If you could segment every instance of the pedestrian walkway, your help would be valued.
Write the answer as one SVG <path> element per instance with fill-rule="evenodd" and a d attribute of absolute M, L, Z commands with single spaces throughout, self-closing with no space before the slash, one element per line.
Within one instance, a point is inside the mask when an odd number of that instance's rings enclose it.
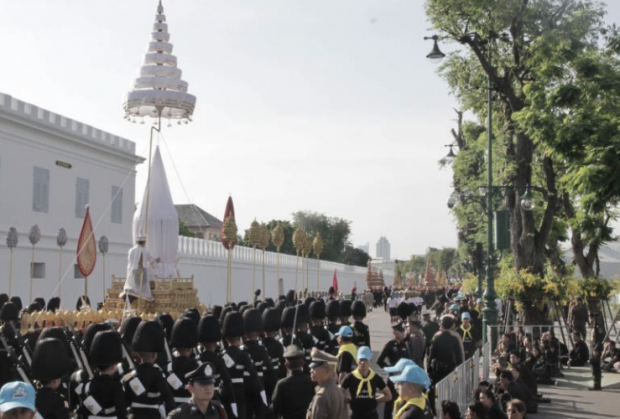
<path fill-rule="evenodd" d="M 587 391 L 587 388 L 592 386 L 591 373 L 589 367 L 575 367 L 562 370 L 565 378 L 558 379 L 558 386 L 539 386 L 539 391 L 552 400 L 550 404 L 539 404 L 539 410 L 537 414 L 526 416 L 535 419 L 551 418 L 566 419 L 607 418 L 620 418 L 620 406 L 618 402 L 620 395 L 620 374 L 614 373 L 604 373 L 602 383 L 604 390 L 600 392 Z M 392 339 L 392 331 L 388 314 L 381 309 L 376 309 L 369 313 L 366 322 L 370 328 L 371 342 L 375 360 L 386 342 Z M 373 362 L 373 369 L 385 377 L 383 371 Z M 382 413 L 383 409 L 379 407 L 378 412 Z"/>

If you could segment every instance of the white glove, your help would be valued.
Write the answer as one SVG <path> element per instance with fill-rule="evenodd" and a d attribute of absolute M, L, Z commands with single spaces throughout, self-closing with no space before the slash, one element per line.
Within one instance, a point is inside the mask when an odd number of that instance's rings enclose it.
<path fill-rule="evenodd" d="M 238 412 L 237 405 L 236 403 L 232 403 L 231 406 L 231 408 L 236 418 L 237 416 L 238 418 Z"/>
<path fill-rule="evenodd" d="M 268 406 L 266 395 L 265 391 L 264 390 L 260 392 L 260 395 L 264 404 L 266 405 L 264 406 Z"/>

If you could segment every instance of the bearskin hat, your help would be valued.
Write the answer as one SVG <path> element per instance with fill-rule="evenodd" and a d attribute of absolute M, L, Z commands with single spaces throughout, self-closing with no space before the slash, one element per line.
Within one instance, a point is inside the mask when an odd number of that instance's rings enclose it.
<path fill-rule="evenodd" d="M 194 348 L 198 343 L 198 334 L 197 323 L 194 319 L 187 317 L 182 317 L 175 322 L 172 328 L 170 342 L 170 346 L 174 348 Z"/>

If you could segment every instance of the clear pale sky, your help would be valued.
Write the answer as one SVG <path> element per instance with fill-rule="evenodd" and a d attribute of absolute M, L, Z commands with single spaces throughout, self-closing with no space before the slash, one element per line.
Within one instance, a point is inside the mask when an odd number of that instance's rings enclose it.
<path fill-rule="evenodd" d="M 165 146 L 161 148 L 175 203 L 193 202 L 221 219 L 229 193 L 233 197 L 240 230 L 247 228 L 252 220 L 289 219 L 295 210 L 315 211 L 352 220 L 353 245 L 369 243 L 372 256 L 378 239 L 384 234 L 391 243 L 393 259 L 423 253 L 427 247 L 456 246 L 455 222 L 445 204 L 451 190 L 451 170 L 439 170 L 438 163 L 452 139 L 456 102 L 449 94 L 445 83 L 435 74 L 436 67 L 425 59 L 432 45 L 421 38 L 432 33 L 420 0 L 163 0 L 177 63 L 197 100 L 193 124 L 164 128 Z M 129 124 L 123 119 L 122 96 L 130 89 L 146 51 L 157 5 L 157 0 L 26 0 L 0 2 L 0 92 L 135 141 L 139 155 L 147 156 L 149 125 Z M 137 200 L 141 198 L 146 176 L 146 165 L 138 166 Z M 610 1 L 608 22 L 619 22 L 620 1 Z"/>

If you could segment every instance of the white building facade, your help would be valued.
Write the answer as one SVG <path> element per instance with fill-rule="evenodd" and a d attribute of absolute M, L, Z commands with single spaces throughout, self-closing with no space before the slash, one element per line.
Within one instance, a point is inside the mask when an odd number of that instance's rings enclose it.
<path fill-rule="evenodd" d="M 113 275 L 124 278 L 126 274 L 127 252 L 132 244 L 132 225 L 136 199 L 135 182 L 136 168 L 145 160 L 135 154 L 135 143 L 0 93 L 0 293 L 8 293 L 10 269 L 12 263 L 12 295 L 20 296 L 25 307 L 30 303 L 30 282 L 33 248 L 28 239 L 29 230 L 36 224 L 41 232 L 41 239 L 34 247 L 33 298 L 42 297 L 46 300 L 59 294 L 59 281 L 62 277 L 61 295 L 63 308 L 72 308 L 85 290 L 85 282 L 76 267 L 77 242 L 84 220 L 85 204 L 89 205 L 96 241 L 104 234 L 109 240 L 109 250 L 105 257 L 98 253 L 96 266 L 88 281 L 88 294 L 93 304 L 104 300 L 104 288 L 109 288 Z M 298 290 L 326 290 L 332 285 L 335 272 L 340 289 L 347 295 L 353 286 L 363 287 L 367 268 L 322 261 L 317 277 L 317 260 L 311 258 L 306 262 L 289 255 L 278 255 L 273 252 L 265 252 L 265 296 L 276 297 L 281 277 L 284 291 L 295 288 L 296 277 Z M 183 277 L 193 277 L 200 301 L 206 304 L 224 304 L 226 296 L 227 254 L 222 244 L 217 241 L 180 237 L 178 251 L 180 271 Z M 238 246 L 233 249 L 233 300 L 251 300 L 254 288 L 262 288 L 262 253 L 258 250 L 254 269 L 252 248 Z M 5 241 L 10 227 L 16 227 L 19 242 L 12 252 Z M 60 228 L 66 229 L 68 240 L 62 251 L 57 244 L 57 235 Z M 388 283 L 394 272 L 384 272 Z"/>
<path fill-rule="evenodd" d="M 5 95 L 0 95 L 0 292 L 8 292 L 11 260 L 10 251 L 5 241 L 9 227 L 15 227 L 19 235 L 18 245 L 13 250 L 12 294 L 20 296 L 25 306 L 30 302 L 30 271 L 33 249 L 27 235 L 35 223 L 41 230 L 41 239 L 34 247 L 34 286 L 33 297 L 43 297 L 46 301 L 53 296 L 57 296 L 59 279 L 63 277 L 62 288 L 63 307 L 71 307 L 84 291 L 84 282 L 75 266 L 77 243 L 84 219 L 85 205 L 89 205 L 96 241 L 104 234 L 109 240 L 109 251 L 105 257 L 109 276 L 112 271 L 126 265 L 126 255 L 131 243 L 131 228 L 135 202 L 135 169 L 144 159 L 135 154 L 135 143 Z M 104 262 L 102 256 L 98 254 L 97 266 L 89 279 L 89 293 L 97 301 L 101 301 Z M 60 228 L 65 228 L 69 240 L 63 248 L 62 262 L 56 238 Z"/>

